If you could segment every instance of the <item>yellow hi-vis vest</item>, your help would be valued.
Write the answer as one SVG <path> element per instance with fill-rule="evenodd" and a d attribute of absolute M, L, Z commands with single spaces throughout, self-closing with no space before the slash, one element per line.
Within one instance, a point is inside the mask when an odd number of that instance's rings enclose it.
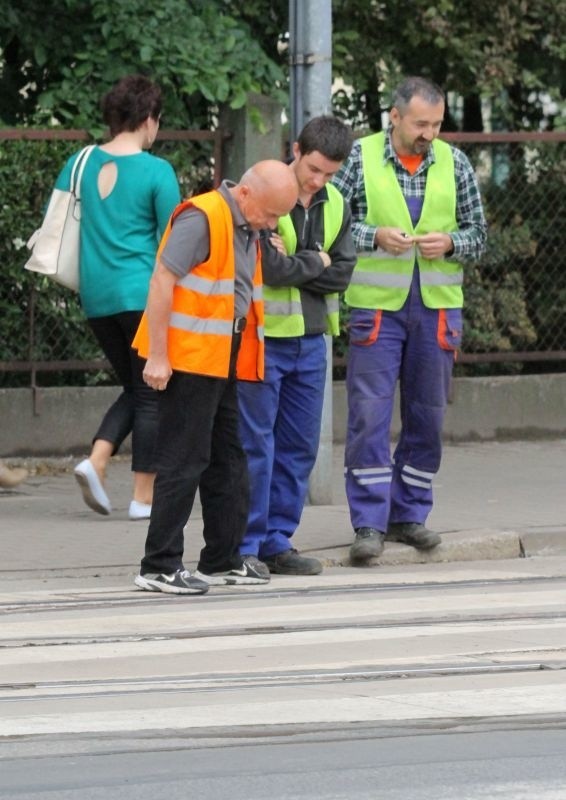
<path fill-rule="evenodd" d="M 170 234 L 174 219 L 187 208 L 196 207 L 207 215 L 210 233 L 210 252 L 207 260 L 197 265 L 185 276 L 179 279 L 173 290 L 173 302 L 168 331 L 168 357 L 173 370 L 221 378 L 228 377 L 234 319 L 234 286 L 235 264 L 232 215 L 228 204 L 216 189 L 183 202 L 176 207 L 161 240 L 157 255 L 158 259 Z M 253 293 L 237 361 L 237 378 L 253 381 L 262 380 L 264 376 L 264 341 L 261 261 L 260 248 L 257 244 L 256 268 L 253 278 Z M 150 345 L 147 313 L 144 313 L 132 345 L 144 359 L 148 357 Z"/>
<path fill-rule="evenodd" d="M 305 327 L 299 287 L 271 287 L 264 285 L 265 327 L 265 335 L 269 337 L 289 337 L 305 335 Z M 323 217 L 324 236 L 323 249 L 327 253 L 339 234 L 343 223 L 344 203 L 342 196 L 338 190 L 330 184 L 326 184 L 329 199 L 324 202 Z M 330 293 L 325 296 L 327 315 L 327 333 L 335 336 L 339 335 L 339 293 Z M 290 214 L 279 218 L 278 231 L 284 241 L 288 256 L 296 252 L 297 236 Z"/>
<path fill-rule="evenodd" d="M 435 139 L 432 144 L 435 160 L 428 168 L 422 213 L 416 227 L 413 227 L 409 211 L 390 160 L 384 163 L 385 132 L 361 138 L 362 165 L 368 208 L 366 219 L 367 224 L 378 227 L 397 227 L 412 235 L 440 232 L 450 233 L 458 229 L 456 217 L 456 187 L 453 156 L 449 144 Z M 419 253 L 418 248 L 413 247 L 397 257 L 381 249 L 359 252 L 353 276 L 345 295 L 346 301 L 350 306 L 395 311 L 402 307 L 408 295 L 416 259 L 420 275 L 421 292 L 424 305 L 430 308 L 460 308 L 463 304 L 462 282 L 463 278 L 462 266 L 458 263 L 441 259 L 425 259 Z"/>

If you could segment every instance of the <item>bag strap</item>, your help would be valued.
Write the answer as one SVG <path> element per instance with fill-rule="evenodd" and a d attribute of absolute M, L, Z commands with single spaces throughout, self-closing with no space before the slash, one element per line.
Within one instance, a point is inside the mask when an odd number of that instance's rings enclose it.
<path fill-rule="evenodd" d="M 72 169 L 70 183 L 70 191 L 74 194 L 77 199 L 80 199 L 80 188 L 82 177 L 86 163 L 95 146 L 96 145 L 89 145 L 82 149 L 76 159 Z"/>

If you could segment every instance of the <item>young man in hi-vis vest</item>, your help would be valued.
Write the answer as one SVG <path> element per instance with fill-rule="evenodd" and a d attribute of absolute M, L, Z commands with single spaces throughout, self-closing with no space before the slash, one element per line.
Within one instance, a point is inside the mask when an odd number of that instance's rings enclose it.
<path fill-rule="evenodd" d="M 440 535 L 424 527 L 433 502 L 432 483 L 441 461 L 441 433 L 454 360 L 462 335 L 462 260 L 479 258 L 486 241 L 486 226 L 477 181 L 471 164 L 462 152 L 437 139 L 445 113 L 445 96 L 440 88 L 428 80 L 416 77 L 406 79 L 395 92 L 388 131 L 360 138 L 334 182 L 352 206 L 352 234 L 359 256 L 345 300 L 350 307 L 347 379 L 348 421 L 345 461 L 346 489 L 355 536 L 350 553 L 353 563 L 363 563 L 381 554 L 385 540 L 401 542 L 425 551 L 440 544 Z M 392 459 L 390 449 L 390 431 L 396 381 L 400 381 L 401 433 Z"/>
<path fill-rule="evenodd" d="M 262 240 L 265 316 L 265 377 L 262 383 L 238 382 L 243 446 L 247 455 L 250 480 L 250 508 L 247 527 L 240 549 L 241 556 L 258 558 L 274 573 L 303 575 L 320 573 L 323 568 L 318 560 L 300 555 L 292 545 L 291 539 L 299 523 L 319 443 L 327 359 L 325 333 L 338 334 L 339 293 L 347 287 L 355 262 L 355 253 L 350 230 L 350 211 L 342 196 L 329 182 L 350 152 L 352 141 L 351 129 L 330 115 L 312 119 L 303 129 L 293 147 L 293 159 L 289 167 L 299 186 L 299 200 L 290 213 L 280 219 L 277 236 L 269 236 Z"/>

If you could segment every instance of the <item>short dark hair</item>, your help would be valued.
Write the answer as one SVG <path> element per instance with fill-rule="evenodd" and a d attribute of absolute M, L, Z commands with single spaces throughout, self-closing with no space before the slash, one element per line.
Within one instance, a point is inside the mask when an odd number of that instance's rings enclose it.
<path fill-rule="evenodd" d="M 101 105 L 104 122 L 109 126 L 111 136 L 115 136 L 124 131 L 135 131 L 149 117 L 155 120 L 159 119 L 161 113 L 162 101 L 160 88 L 146 76 L 134 74 L 126 76 L 119 80 L 102 99 Z"/>
<path fill-rule="evenodd" d="M 413 97 L 418 96 L 430 104 L 434 105 L 445 101 L 445 95 L 443 91 L 437 84 L 430 80 L 420 77 L 413 76 L 405 79 L 396 89 L 393 96 L 393 106 L 402 114 L 406 109 Z"/>
<path fill-rule="evenodd" d="M 302 156 L 315 151 L 320 152 L 323 156 L 332 161 L 344 161 L 350 153 L 353 140 L 352 130 L 340 120 L 330 115 L 324 115 L 312 118 L 303 128 L 298 137 L 297 142 Z"/>

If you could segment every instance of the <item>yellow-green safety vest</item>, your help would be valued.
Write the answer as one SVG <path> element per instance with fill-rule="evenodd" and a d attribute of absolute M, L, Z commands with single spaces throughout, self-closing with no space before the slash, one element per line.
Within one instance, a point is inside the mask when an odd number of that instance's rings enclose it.
<path fill-rule="evenodd" d="M 453 155 L 448 143 L 435 139 L 432 144 L 435 160 L 428 168 L 422 213 L 416 227 L 413 227 L 409 211 L 394 171 L 393 163 L 389 159 L 384 164 L 385 132 L 361 138 L 362 165 L 368 207 L 366 223 L 371 226 L 400 228 L 413 236 L 435 231 L 450 233 L 458 229 L 456 217 L 456 186 Z M 394 256 L 380 248 L 370 251 L 358 252 L 358 259 L 345 298 L 349 306 L 396 311 L 402 307 L 408 295 L 416 259 L 420 275 L 421 292 L 424 305 L 430 308 L 460 308 L 463 304 L 462 282 L 463 270 L 459 263 L 442 259 L 425 259 L 414 246 L 404 253 Z"/>
<path fill-rule="evenodd" d="M 288 337 L 305 335 L 305 325 L 299 287 L 271 287 L 264 285 L 263 293 L 265 316 L 265 335 L 271 337 Z M 327 253 L 341 231 L 344 212 L 344 201 L 339 191 L 332 184 L 326 184 L 328 200 L 324 202 L 323 217 L 324 234 L 323 249 Z M 339 335 L 339 293 L 330 293 L 325 296 L 327 315 L 327 333 L 335 336 Z M 284 242 L 288 255 L 295 254 L 297 245 L 297 236 L 290 214 L 279 218 L 278 231 Z"/>

